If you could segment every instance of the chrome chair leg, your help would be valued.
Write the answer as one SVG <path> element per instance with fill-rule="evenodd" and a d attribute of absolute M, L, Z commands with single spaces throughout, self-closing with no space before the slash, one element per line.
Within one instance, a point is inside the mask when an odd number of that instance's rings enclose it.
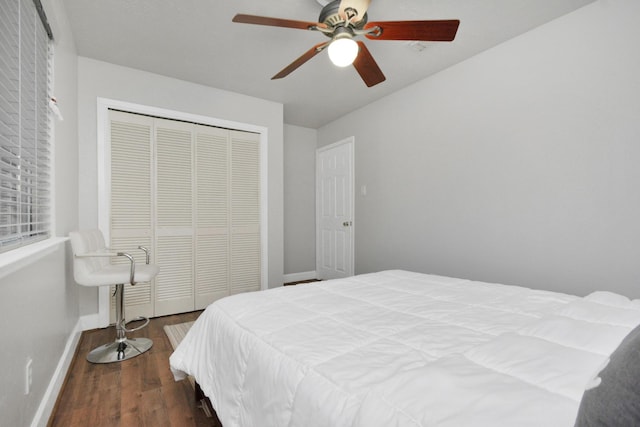
<path fill-rule="evenodd" d="M 130 359 L 139 355 L 149 350 L 153 344 L 152 340 L 145 338 L 127 338 L 125 333 L 138 330 L 144 327 L 149 323 L 149 319 L 142 317 L 134 320 L 145 320 L 144 324 L 136 328 L 131 329 L 127 329 L 124 317 L 124 284 L 118 284 L 115 291 L 116 305 L 116 338 L 114 342 L 103 345 L 92 350 L 87 356 L 87 360 L 92 363 L 108 363 L 117 362 Z"/>

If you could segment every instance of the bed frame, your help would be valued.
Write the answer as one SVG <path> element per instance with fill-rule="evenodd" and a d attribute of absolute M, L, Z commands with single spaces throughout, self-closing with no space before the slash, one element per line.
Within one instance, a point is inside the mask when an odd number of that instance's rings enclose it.
<path fill-rule="evenodd" d="M 195 391 L 195 400 L 198 406 L 200 406 L 207 416 L 212 419 L 212 426 L 215 427 L 223 427 L 223 426 L 217 415 L 217 414 L 209 398 L 206 396 L 197 382 L 196 381 L 194 385 Z"/>

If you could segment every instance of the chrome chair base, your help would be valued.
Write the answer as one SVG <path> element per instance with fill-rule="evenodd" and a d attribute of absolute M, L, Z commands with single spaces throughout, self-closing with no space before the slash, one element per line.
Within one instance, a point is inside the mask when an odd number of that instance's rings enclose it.
<path fill-rule="evenodd" d="M 87 356 L 87 360 L 92 363 L 107 363 L 118 362 L 133 358 L 149 350 L 153 344 L 152 340 L 145 338 L 126 338 L 123 340 L 114 342 L 100 346 L 91 351 Z"/>

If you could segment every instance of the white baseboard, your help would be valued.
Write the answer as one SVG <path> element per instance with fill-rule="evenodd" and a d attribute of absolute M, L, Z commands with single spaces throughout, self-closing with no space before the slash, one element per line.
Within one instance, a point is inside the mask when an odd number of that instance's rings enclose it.
<path fill-rule="evenodd" d="M 285 274 L 283 277 L 284 283 L 289 283 L 308 280 L 316 279 L 317 277 L 316 271 L 310 271 L 308 272 L 295 273 L 289 274 Z"/>
<path fill-rule="evenodd" d="M 42 399 L 30 426 L 33 427 L 43 427 L 47 426 L 50 417 L 63 384 L 70 365 L 72 361 L 82 332 L 81 325 L 81 319 L 79 319 L 69 337 L 66 344 L 62 355 Z"/>

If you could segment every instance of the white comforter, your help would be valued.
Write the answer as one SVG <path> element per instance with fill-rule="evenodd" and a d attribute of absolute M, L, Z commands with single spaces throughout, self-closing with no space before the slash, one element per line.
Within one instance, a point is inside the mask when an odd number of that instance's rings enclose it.
<path fill-rule="evenodd" d="M 598 384 L 597 375 L 620 342 L 640 321 L 640 304 L 615 294 L 599 292 L 583 298 L 563 294 L 400 271 L 388 271 L 342 279 L 238 295 L 219 300 L 207 308 L 169 359 L 176 380 L 193 375 L 213 404 L 224 427 L 453 426 L 573 426 L 583 391 Z"/>

